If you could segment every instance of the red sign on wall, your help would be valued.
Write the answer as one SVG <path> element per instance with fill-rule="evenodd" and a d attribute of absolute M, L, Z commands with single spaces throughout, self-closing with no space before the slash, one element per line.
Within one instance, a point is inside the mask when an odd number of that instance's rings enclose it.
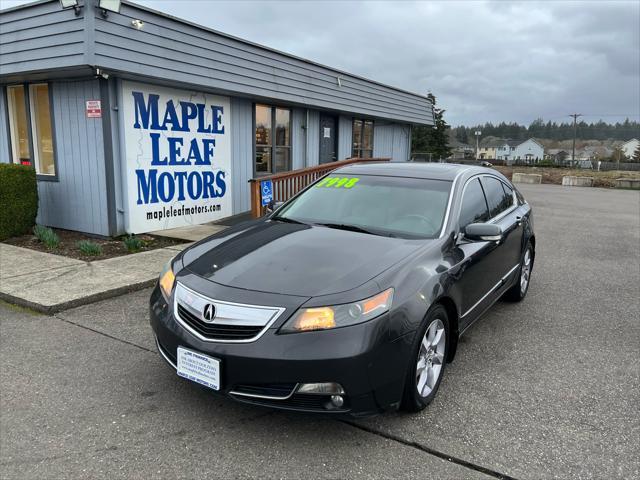
<path fill-rule="evenodd" d="M 86 103 L 86 114 L 87 118 L 101 118 L 102 114 L 101 105 L 101 100 L 87 100 Z"/>

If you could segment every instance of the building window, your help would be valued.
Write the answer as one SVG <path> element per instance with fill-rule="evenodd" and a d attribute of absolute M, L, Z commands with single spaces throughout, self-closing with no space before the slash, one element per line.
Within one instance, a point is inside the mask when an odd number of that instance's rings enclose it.
<path fill-rule="evenodd" d="M 291 110 L 263 105 L 255 105 L 255 171 L 257 176 L 272 174 L 291 170 Z"/>
<path fill-rule="evenodd" d="M 15 163 L 34 166 L 38 175 L 56 176 L 55 167 L 53 141 L 53 132 L 51 116 L 49 90 L 48 84 L 32 84 L 27 86 L 21 85 L 7 86 L 7 93 L 12 160 Z"/>
<path fill-rule="evenodd" d="M 352 157 L 361 158 L 371 158 L 373 155 L 373 121 L 370 120 L 354 119 L 352 129 Z"/>

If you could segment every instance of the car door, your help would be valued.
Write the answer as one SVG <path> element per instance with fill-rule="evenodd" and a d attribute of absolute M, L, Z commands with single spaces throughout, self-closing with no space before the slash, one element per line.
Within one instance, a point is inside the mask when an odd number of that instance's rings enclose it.
<path fill-rule="evenodd" d="M 457 277 L 455 289 L 459 300 L 461 320 L 461 328 L 464 329 L 465 325 L 472 322 L 477 312 L 481 313 L 481 305 L 487 300 L 487 295 L 499 281 L 501 276 L 501 269 L 497 267 L 495 258 L 498 243 L 494 241 L 470 241 L 464 238 L 464 229 L 468 224 L 489 222 L 490 214 L 484 191 L 479 177 L 472 177 L 464 186 L 458 218 L 458 227 L 459 231 L 457 245 L 458 253 L 456 257 L 462 259 L 457 265 L 455 276 Z"/>
<path fill-rule="evenodd" d="M 519 264 L 522 250 L 522 243 L 523 231 L 521 213 L 518 209 L 516 199 L 512 188 L 496 177 L 489 175 L 484 175 L 481 179 L 489 208 L 491 218 L 490 222 L 499 225 L 503 232 L 503 239 L 499 245 L 500 255 L 496 257 L 494 267 L 501 273 L 500 278 L 504 278 L 514 273 Z"/>

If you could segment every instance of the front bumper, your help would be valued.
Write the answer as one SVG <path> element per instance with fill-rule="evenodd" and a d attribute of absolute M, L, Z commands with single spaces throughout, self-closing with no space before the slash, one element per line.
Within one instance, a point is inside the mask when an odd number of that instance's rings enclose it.
<path fill-rule="evenodd" d="M 182 346 L 219 359 L 221 363 L 220 393 L 238 401 L 289 410 L 362 416 L 376 414 L 399 406 L 408 359 L 407 355 L 409 338 L 402 338 L 392 341 L 389 336 L 388 314 L 362 324 L 330 330 L 290 334 L 277 334 L 278 326 L 270 328 L 254 342 L 238 344 L 202 341 L 176 321 L 173 312 L 156 285 L 150 299 L 150 321 L 161 356 L 175 369 L 177 347 Z M 329 395 L 300 394 L 295 391 L 300 383 L 332 382 L 339 383 L 345 390 L 345 404 L 339 408 L 328 408 Z"/>

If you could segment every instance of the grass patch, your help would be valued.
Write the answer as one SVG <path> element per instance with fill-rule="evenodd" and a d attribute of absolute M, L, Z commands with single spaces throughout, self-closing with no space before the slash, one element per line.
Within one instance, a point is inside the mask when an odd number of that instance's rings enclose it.
<path fill-rule="evenodd" d="M 144 247 L 144 242 L 140 238 L 133 235 L 130 235 L 124 238 L 123 243 L 128 252 L 132 253 L 140 251 Z"/>
<path fill-rule="evenodd" d="M 33 228 L 33 232 L 37 239 L 49 249 L 53 249 L 57 248 L 60 244 L 60 240 L 58 236 L 51 228 L 45 227 L 41 225 L 37 225 Z"/>
<path fill-rule="evenodd" d="M 98 256 L 103 254 L 103 250 L 101 246 L 94 242 L 87 240 L 82 240 L 77 242 L 77 246 L 80 251 L 83 255 L 92 256 Z"/>

